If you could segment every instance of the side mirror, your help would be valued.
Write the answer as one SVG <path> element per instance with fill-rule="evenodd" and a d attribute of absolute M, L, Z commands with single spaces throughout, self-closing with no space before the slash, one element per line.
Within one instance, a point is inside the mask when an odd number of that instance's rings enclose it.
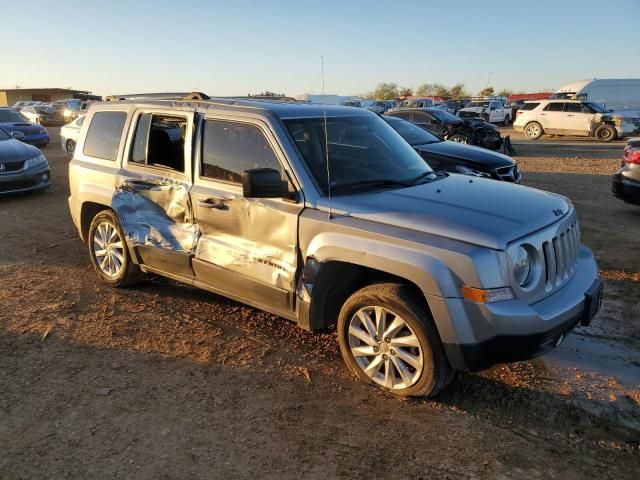
<path fill-rule="evenodd" d="M 243 194 L 245 198 L 283 198 L 292 196 L 289 191 L 288 182 L 282 180 L 280 172 L 274 169 L 268 168 L 259 168 L 243 171 Z"/>
<path fill-rule="evenodd" d="M 22 141 L 25 137 L 25 135 L 23 132 L 19 131 L 13 131 L 11 134 L 11 135 L 14 139 Z"/>

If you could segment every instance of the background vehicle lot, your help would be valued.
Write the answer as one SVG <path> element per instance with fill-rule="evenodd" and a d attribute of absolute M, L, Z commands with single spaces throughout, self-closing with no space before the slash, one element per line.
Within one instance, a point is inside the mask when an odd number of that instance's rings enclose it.
<path fill-rule="evenodd" d="M 436 401 L 400 400 L 351 381 L 341 361 L 334 335 L 310 335 L 283 320 L 223 298 L 158 278 L 127 291 L 113 291 L 99 282 L 91 269 L 84 246 L 77 238 L 67 210 L 67 157 L 59 148 L 59 129 L 50 129 L 53 144 L 45 151 L 52 168 L 54 188 L 43 196 L 23 196 L 0 199 L 0 392 L 0 477 L 120 477 L 157 478 L 226 476 L 243 478 L 270 473 L 278 478 L 379 476 L 461 478 L 633 478 L 640 466 L 640 257 L 635 254 L 640 233 L 640 210 L 610 196 L 610 176 L 618 168 L 624 142 L 597 144 L 591 139 L 546 139 L 541 142 L 522 142 L 513 134 L 524 184 L 569 195 L 579 211 L 584 242 L 596 251 L 602 274 L 608 281 L 602 314 L 590 328 L 578 330 L 559 351 L 536 361 L 498 367 L 481 375 L 460 375 L 448 392 Z"/>

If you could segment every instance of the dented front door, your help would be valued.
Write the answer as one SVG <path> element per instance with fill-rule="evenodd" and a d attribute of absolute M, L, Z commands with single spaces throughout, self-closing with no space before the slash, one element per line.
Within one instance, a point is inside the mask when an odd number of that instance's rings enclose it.
<path fill-rule="evenodd" d="M 191 195 L 193 208 L 200 235 L 193 262 L 197 281 L 224 294 L 278 313 L 290 311 L 295 283 L 298 217 L 302 208 L 300 204 L 282 199 L 252 199 L 244 197 L 242 191 L 242 172 L 254 168 L 275 168 L 286 178 L 283 155 L 270 131 L 261 122 L 219 120 L 204 118 Z"/>

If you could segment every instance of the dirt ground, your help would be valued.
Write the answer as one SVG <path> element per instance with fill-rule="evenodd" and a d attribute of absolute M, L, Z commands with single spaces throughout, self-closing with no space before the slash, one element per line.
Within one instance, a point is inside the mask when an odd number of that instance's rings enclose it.
<path fill-rule="evenodd" d="M 622 143 L 603 145 L 584 140 L 556 139 L 530 143 L 513 136 L 525 184 L 569 196 L 578 209 L 584 242 L 596 252 L 607 288 L 602 312 L 591 327 L 577 329 L 558 350 L 533 361 L 501 366 L 478 375 L 460 374 L 438 400 L 401 400 L 356 382 L 343 366 L 334 334 L 312 335 L 281 319 L 212 294 L 156 277 L 128 290 L 113 290 L 100 283 L 90 266 L 86 249 L 74 230 L 67 208 L 67 159 L 58 146 L 58 129 L 50 129 L 54 141 L 44 152 L 52 165 L 54 186 L 48 193 L 0 198 L 0 480 L 17 479 L 357 478 L 442 479 L 625 479 L 638 478 L 640 464 L 640 210 L 610 196 L 610 176 L 620 163 Z"/>

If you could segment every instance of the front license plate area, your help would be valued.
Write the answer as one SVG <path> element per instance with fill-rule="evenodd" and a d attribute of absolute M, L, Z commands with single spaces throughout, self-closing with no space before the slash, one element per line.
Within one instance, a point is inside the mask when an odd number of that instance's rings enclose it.
<path fill-rule="evenodd" d="M 585 306 L 581 322 L 581 326 L 588 326 L 591 322 L 599 310 L 601 306 L 604 283 L 600 280 L 596 280 L 594 283 L 585 294 Z"/>

